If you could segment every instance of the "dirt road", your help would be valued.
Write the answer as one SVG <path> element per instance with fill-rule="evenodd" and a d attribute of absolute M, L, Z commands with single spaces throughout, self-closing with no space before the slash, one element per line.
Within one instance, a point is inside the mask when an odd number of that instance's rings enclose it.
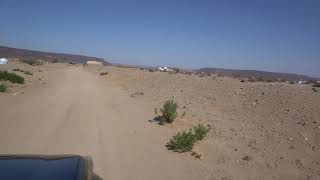
<path fill-rule="evenodd" d="M 129 97 L 126 92 L 108 82 L 104 81 L 100 77 L 85 70 L 81 67 L 66 67 L 50 73 L 48 77 L 48 84 L 42 88 L 26 89 L 25 94 L 1 96 L 0 116 L 0 154 L 71 154 L 90 155 L 93 159 L 95 172 L 104 179 L 112 180 L 143 179 L 205 179 L 202 171 L 189 161 L 174 153 L 167 151 L 164 146 L 171 134 L 165 129 L 147 121 L 153 117 L 153 110 L 148 105 Z"/>

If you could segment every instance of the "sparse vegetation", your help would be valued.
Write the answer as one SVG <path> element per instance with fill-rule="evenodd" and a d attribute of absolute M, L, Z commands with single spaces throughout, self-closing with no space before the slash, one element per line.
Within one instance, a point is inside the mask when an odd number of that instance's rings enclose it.
<path fill-rule="evenodd" d="M 204 125 L 200 124 L 198 125 L 193 128 L 194 134 L 197 140 L 201 140 L 206 136 L 210 129 L 210 126 L 205 127 Z"/>
<path fill-rule="evenodd" d="M 295 84 L 295 82 L 293 81 L 289 81 L 290 84 Z"/>
<path fill-rule="evenodd" d="M 3 83 L 1 83 L 0 86 L 0 92 L 6 92 L 7 88 L 7 86 Z"/>
<path fill-rule="evenodd" d="M 100 76 L 104 76 L 110 74 L 107 72 L 102 72 L 101 71 Z"/>
<path fill-rule="evenodd" d="M 9 81 L 13 83 L 24 84 L 24 78 L 14 73 L 12 73 L 5 71 L 0 71 L 0 81 Z"/>
<path fill-rule="evenodd" d="M 198 126 L 193 127 L 193 129 L 190 129 L 187 131 L 180 132 L 171 138 L 168 144 L 166 145 L 169 150 L 173 150 L 172 151 L 181 153 L 190 151 L 192 150 L 194 145 L 197 141 L 201 141 L 206 136 L 210 129 L 210 126 L 206 127 L 203 125 L 199 124 Z"/>
<path fill-rule="evenodd" d="M 32 59 L 20 59 L 21 62 L 34 66 L 41 65 L 44 64 L 40 61 Z"/>
<path fill-rule="evenodd" d="M 178 107 L 177 103 L 176 103 L 172 100 L 168 100 L 166 101 L 165 102 L 163 106 L 164 107 L 160 109 L 160 110 L 163 115 L 163 118 L 164 116 L 166 122 L 168 123 L 172 123 L 175 119 L 177 116 L 177 107 Z"/>
<path fill-rule="evenodd" d="M 191 129 L 188 131 L 183 131 L 181 134 L 180 132 L 174 136 L 173 137 L 166 146 L 170 150 L 181 153 L 191 151 L 196 141 L 196 138 Z"/>

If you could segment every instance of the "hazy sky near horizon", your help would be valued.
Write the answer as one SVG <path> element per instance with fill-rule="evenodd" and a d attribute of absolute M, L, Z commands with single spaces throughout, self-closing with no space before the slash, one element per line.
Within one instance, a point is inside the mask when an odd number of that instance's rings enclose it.
<path fill-rule="evenodd" d="M 0 45 L 44 51 L 80 54 L 101 57 L 111 62 L 142 65 L 165 65 L 186 68 L 212 67 L 242 69 L 253 69 L 304 74 L 320 77 L 320 0 L 156 0 L 89 0 L 85 1 L 81 0 L 0 0 Z"/>

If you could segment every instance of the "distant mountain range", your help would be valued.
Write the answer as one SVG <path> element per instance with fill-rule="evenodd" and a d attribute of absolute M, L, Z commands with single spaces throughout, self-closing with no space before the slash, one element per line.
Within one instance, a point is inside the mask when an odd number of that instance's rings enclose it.
<path fill-rule="evenodd" d="M 36 60 L 51 61 L 56 60 L 62 62 L 63 62 L 84 63 L 89 60 L 93 61 L 97 61 L 101 62 L 105 65 L 110 65 L 110 63 L 106 62 L 104 59 L 95 57 L 91 57 L 82 55 L 75 55 L 71 54 L 57 53 L 45 52 L 37 51 L 22 49 L 0 46 L 0 58 L 10 58 L 31 59 Z"/>
<path fill-rule="evenodd" d="M 154 67 L 144 66 L 130 65 L 113 63 L 113 64 L 110 63 L 101 58 L 85 56 L 83 55 L 78 55 L 59 53 L 44 52 L 22 49 L 0 46 L 0 58 L 4 57 L 7 58 L 12 58 L 29 59 L 49 61 L 57 60 L 58 61 L 63 62 L 84 63 L 89 60 L 101 62 L 105 65 L 110 65 L 129 68 L 135 68 L 154 69 Z M 218 74 L 231 77 L 244 78 L 256 78 L 256 79 L 260 78 L 266 80 L 282 79 L 290 81 L 295 81 L 304 80 L 308 81 L 313 80 L 320 80 L 320 78 L 315 78 L 304 75 L 293 74 L 287 73 L 282 73 L 262 71 L 254 70 L 236 70 L 232 69 L 212 68 L 200 68 L 202 69 L 191 70 L 192 72 L 203 73 Z"/>
<path fill-rule="evenodd" d="M 301 75 L 288 73 L 268 72 L 267 71 L 251 70 L 237 70 L 231 69 L 211 68 L 202 68 L 197 70 L 197 72 L 209 73 L 216 74 L 220 74 L 226 76 L 241 78 L 260 78 L 266 80 L 270 80 L 281 79 L 291 81 L 295 81 L 304 80 L 306 81 L 319 80 L 319 78 L 310 77 L 305 75 Z"/>

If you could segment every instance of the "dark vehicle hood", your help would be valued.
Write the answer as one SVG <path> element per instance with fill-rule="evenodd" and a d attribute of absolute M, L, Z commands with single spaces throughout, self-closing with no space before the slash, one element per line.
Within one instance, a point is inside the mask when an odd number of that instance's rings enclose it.
<path fill-rule="evenodd" d="M 83 175 L 84 162 L 81 156 L 0 156 L 0 179 L 3 180 L 82 180 L 84 173 Z"/>

